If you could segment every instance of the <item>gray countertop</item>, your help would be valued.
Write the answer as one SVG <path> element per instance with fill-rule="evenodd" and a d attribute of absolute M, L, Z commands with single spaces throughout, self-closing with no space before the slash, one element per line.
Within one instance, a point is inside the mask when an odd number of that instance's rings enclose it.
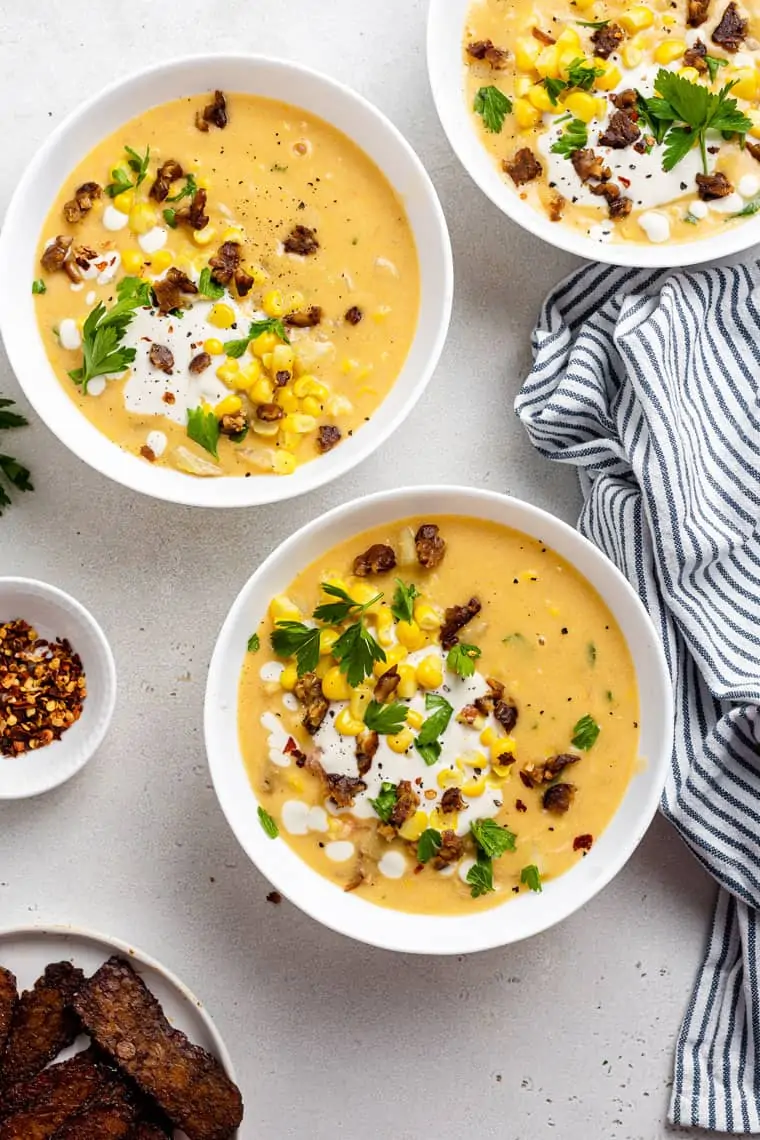
<path fill-rule="evenodd" d="M 232 598 L 261 558 L 303 522 L 356 494 L 416 482 L 459 482 L 512 492 L 573 521 L 580 503 L 573 471 L 546 463 L 533 451 L 513 414 L 511 403 L 530 360 L 529 334 L 545 292 L 575 264 L 504 219 L 467 179 L 442 134 L 429 94 L 424 54 L 425 0 L 259 3 L 140 0 L 80 0 L 6 4 L 0 14 L 0 82 L 5 110 L 0 200 L 4 208 L 25 164 L 60 118 L 107 81 L 177 54 L 209 50 L 262 51 L 308 63 L 352 85 L 385 111 L 417 149 L 435 182 L 451 227 L 456 277 L 454 316 L 444 358 L 425 396 L 398 435 L 349 477 L 295 503 L 255 510 L 216 513 L 162 505 L 112 485 L 73 457 L 39 424 L 14 435 L 14 451 L 33 468 L 36 493 L 22 497 L 0 522 L 0 572 L 38 576 L 71 591 L 101 619 L 116 654 L 121 690 L 111 733 L 99 754 L 78 778 L 40 800 L 0 805 L 0 926 L 48 921 L 90 926 L 134 942 L 175 970 L 209 1006 L 233 1054 L 249 1110 L 242 1138 L 453 1140 L 463 1134 L 507 1140 L 658 1140 L 670 1135 L 665 1123 L 674 1041 L 700 959 L 714 887 L 673 831 L 658 818 L 627 869 L 581 913 L 529 943 L 466 958 L 436 959 L 397 956 L 352 943 L 323 929 L 285 902 L 277 908 L 265 901 L 269 886 L 241 852 L 218 808 L 207 771 L 201 733 L 202 695 L 211 646 Z M 4 357 L 0 361 L 0 393 L 17 396 L 18 388 Z"/>

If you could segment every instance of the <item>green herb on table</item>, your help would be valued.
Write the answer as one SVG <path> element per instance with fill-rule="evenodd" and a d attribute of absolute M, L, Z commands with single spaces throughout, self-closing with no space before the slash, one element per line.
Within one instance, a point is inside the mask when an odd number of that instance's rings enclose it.
<path fill-rule="evenodd" d="M 426 693 L 425 708 L 430 714 L 423 723 L 415 741 L 415 747 L 428 767 L 438 760 L 442 749 L 438 739 L 447 728 L 454 710 L 451 704 L 443 697 L 434 693 Z"/>
<path fill-rule="evenodd" d="M 278 837 L 279 833 L 279 827 L 271 815 L 260 805 L 257 812 L 260 824 L 267 836 L 271 839 Z"/>
<path fill-rule="evenodd" d="M 463 678 L 473 677 L 475 670 L 475 662 L 481 655 L 481 650 L 476 646 L 464 643 L 457 643 L 449 650 L 446 661 L 447 668 L 452 672 Z"/>
<path fill-rule="evenodd" d="M 477 898 L 495 890 L 493 879 L 493 861 L 480 850 L 476 862 L 469 870 L 466 877 L 466 881 L 471 887 L 471 897 Z"/>
<path fill-rule="evenodd" d="M 186 197 L 193 197 L 198 189 L 197 183 L 193 173 L 188 173 L 185 177 L 185 185 L 175 194 L 166 198 L 166 202 L 173 203 L 180 202 Z"/>
<path fill-rule="evenodd" d="M 218 300 L 224 296 L 225 292 L 224 287 L 218 284 L 213 278 L 209 267 L 204 267 L 201 272 L 198 283 L 198 290 L 200 294 L 213 300 Z"/>
<path fill-rule="evenodd" d="M 727 66 L 729 61 L 726 58 L 714 57 L 708 54 L 703 57 L 705 63 L 708 71 L 711 82 L 715 82 L 718 72 L 721 67 Z"/>
<path fill-rule="evenodd" d="M 289 345 L 290 341 L 284 324 L 281 318 L 268 318 L 260 321 L 252 321 L 247 336 L 236 340 L 231 340 L 224 343 L 224 348 L 227 355 L 236 358 L 241 357 L 247 349 L 250 342 L 267 332 L 272 332 L 283 342 Z"/>
<path fill-rule="evenodd" d="M 551 152 L 568 157 L 577 150 L 585 148 L 588 141 L 588 133 L 587 126 L 581 119 L 573 118 L 565 127 L 563 133 L 551 146 Z"/>
<path fill-rule="evenodd" d="M 572 744 L 575 747 L 585 751 L 589 750 L 595 743 L 601 731 L 600 727 L 589 714 L 585 714 L 576 724 L 573 729 Z"/>
<path fill-rule="evenodd" d="M 111 172 L 112 182 L 106 185 L 105 193 L 112 198 L 128 190 L 139 187 L 147 175 L 150 158 L 150 146 L 146 147 L 146 151 L 143 156 L 129 146 L 124 147 L 127 158 L 127 165 L 129 169 L 135 176 L 134 183 L 123 167 L 116 167 Z"/>
<path fill-rule="evenodd" d="M 369 602 L 361 603 L 356 601 L 343 589 L 330 583 L 324 582 L 321 585 L 322 592 L 338 601 L 323 603 L 316 607 L 312 614 L 316 620 L 330 624 L 339 624 L 365 611 L 383 597 L 382 592 L 377 593 Z"/>
<path fill-rule="evenodd" d="M 368 703 L 365 711 L 364 722 L 367 729 L 386 735 L 394 735 L 400 732 L 406 722 L 407 708 L 401 701 L 388 704 L 382 704 L 373 700 Z"/>
<path fill-rule="evenodd" d="M 47 289 L 46 285 L 43 279 L 40 278 L 33 281 L 32 286 L 32 294 L 37 295 L 41 295 L 46 293 Z"/>
<path fill-rule="evenodd" d="M 520 881 L 522 885 L 526 885 L 532 892 L 541 893 L 542 889 L 542 883 L 540 873 L 536 865 L 528 865 L 521 870 Z"/>
<path fill-rule="evenodd" d="M 272 648 L 279 657 L 296 657 L 297 673 L 299 677 L 307 673 L 314 672 L 319 661 L 320 639 L 320 629 L 309 627 L 298 621 L 283 620 L 276 622 L 275 628 L 270 637 Z"/>
<path fill-rule="evenodd" d="M 188 409 L 187 433 L 188 437 L 211 454 L 214 458 L 218 459 L 218 444 L 220 436 L 219 422 L 214 412 L 200 406 L 193 409 Z"/>
<path fill-rule="evenodd" d="M 386 662 L 386 653 L 366 628 L 363 618 L 360 618 L 343 632 L 332 648 L 332 654 L 337 660 L 340 671 L 345 674 L 349 685 L 353 688 L 357 687 L 372 671 L 375 662 Z"/>
<path fill-rule="evenodd" d="M 391 611 L 396 621 L 405 621 L 410 623 L 414 617 L 414 600 L 419 596 L 415 585 L 411 582 L 407 587 L 400 578 L 395 580 L 397 584 L 394 593 Z"/>
<path fill-rule="evenodd" d="M 417 853 L 418 862 L 424 864 L 428 862 L 436 853 L 440 848 L 442 844 L 441 834 L 435 829 L 427 828 L 421 835 L 418 842 Z"/>
<path fill-rule="evenodd" d="M 255 653 L 259 651 L 260 647 L 260 639 L 258 633 L 254 633 L 249 637 L 247 644 L 247 651 L 250 653 Z"/>
<path fill-rule="evenodd" d="M 98 303 L 85 320 L 82 332 L 83 363 L 81 367 L 70 371 L 68 375 L 86 394 L 89 381 L 97 376 L 123 372 L 136 358 L 136 349 L 132 347 L 121 347 L 121 342 L 138 308 L 150 306 L 152 299 L 152 292 L 149 283 L 137 277 L 125 277 L 117 285 L 117 301 L 108 311 L 102 302 Z"/>
<path fill-rule="evenodd" d="M 476 94 L 473 106 L 474 111 L 481 116 L 486 130 L 491 133 L 500 133 L 503 127 L 505 116 L 512 111 L 512 101 L 494 85 L 481 87 Z"/>
<path fill-rule="evenodd" d="M 709 174 L 706 142 L 707 130 L 718 131 L 743 138 L 752 127 L 752 121 L 741 111 L 735 98 L 729 96 L 736 82 L 728 83 L 717 93 L 711 92 L 704 84 L 692 82 L 661 67 L 655 80 L 656 98 L 646 100 L 647 110 L 661 123 L 670 119 L 672 125 L 662 140 L 664 144 L 663 171 L 671 171 L 697 144 L 700 148 L 704 173 Z"/>
<path fill-rule="evenodd" d="M 30 477 L 30 471 L 18 462 L 14 457 L 0 453 L 0 517 L 4 509 L 11 504 L 11 498 L 3 483 L 3 479 L 13 488 L 22 492 L 34 490 Z M 8 410 L 14 406 L 13 400 L 0 397 L 0 431 L 11 430 L 26 426 L 29 421 L 19 412 Z"/>
<path fill-rule="evenodd" d="M 377 797 L 373 799 L 369 798 L 369 802 L 383 823 L 388 823 L 397 801 L 397 790 L 395 784 L 385 781 L 381 785 L 381 789 Z"/>
<path fill-rule="evenodd" d="M 498 824 L 495 819 L 474 820 L 470 827 L 471 834 L 479 849 L 490 858 L 498 858 L 506 852 L 515 850 L 516 835 L 508 829 Z"/>

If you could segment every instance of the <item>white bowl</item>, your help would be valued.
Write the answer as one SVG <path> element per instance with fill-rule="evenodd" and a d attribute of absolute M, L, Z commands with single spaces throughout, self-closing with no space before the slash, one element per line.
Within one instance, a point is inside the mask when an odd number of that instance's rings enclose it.
<path fill-rule="evenodd" d="M 760 241 L 760 215 L 728 230 L 695 241 L 652 244 L 647 242 L 609 243 L 598 242 L 562 223 L 552 223 L 547 215 L 531 207 L 504 178 L 478 137 L 467 102 L 462 47 L 466 18 L 472 0 L 430 0 L 427 35 L 428 72 L 435 104 L 444 130 L 455 153 L 476 184 L 501 211 L 524 228 L 551 245 L 590 260 L 617 265 L 662 268 L 697 264 L 745 250 Z"/>
<path fill-rule="evenodd" d="M 619 571 L 596 547 L 559 519 L 524 502 L 491 492 L 457 487 L 420 487 L 380 493 L 338 507 L 305 526 L 270 555 L 242 588 L 222 628 L 211 661 L 205 700 L 205 738 L 212 778 L 222 808 L 243 849 L 273 885 L 309 915 L 331 928 L 356 939 L 390 950 L 435 954 L 466 953 L 508 944 L 532 936 L 567 917 L 587 902 L 622 869 L 646 831 L 657 808 L 670 761 L 673 715 L 671 687 L 662 646 L 640 599 Z M 430 916 L 410 914 L 383 908 L 340 888 L 310 868 L 283 840 L 270 841 L 257 819 L 257 801 L 246 773 L 238 739 L 237 700 L 240 674 L 250 633 L 264 616 L 271 596 L 285 590 L 298 572 L 334 546 L 371 527 L 410 516 L 456 514 L 495 521 L 541 539 L 572 563 L 596 588 L 617 619 L 633 656 L 640 697 L 640 752 L 643 759 L 616 814 L 587 856 L 567 873 L 547 883 L 541 895 L 521 895 L 498 907 L 468 916 Z"/>
<path fill-rule="evenodd" d="M 142 72 L 106 88 L 62 122 L 31 161 L 11 201 L 0 238 L 0 331 L 15 374 L 38 415 L 68 448 L 101 473 L 137 491 L 172 502 L 215 507 L 261 505 L 304 494 L 346 473 L 377 449 L 407 417 L 424 390 L 440 357 L 448 329 L 453 293 L 453 265 L 448 230 L 435 189 L 418 157 L 397 129 L 375 107 L 347 87 L 304 66 L 258 56 L 208 55 L 176 60 Z M 227 91 L 262 95 L 307 108 L 351 137 L 380 167 L 404 203 L 416 243 L 421 273 L 421 303 L 417 331 L 405 363 L 390 393 L 368 422 L 334 450 L 302 466 L 289 476 L 260 475 L 250 478 L 221 477 L 205 479 L 149 464 L 119 448 L 88 421 L 71 401 L 49 364 L 37 327 L 30 282 L 37 276 L 36 248 L 50 205 L 74 167 L 103 139 L 138 114 L 158 104 L 181 97 L 202 94 L 219 87 Z"/>
<path fill-rule="evenodd" d="M 80 718 L 57 740 L 42 748 L 13 757 L 0 756 L 0 799 L 21 799 L 41 794 L 65 782 L 82 769 L 103 741 L 115 707 L 116 691 L 116 671 L 112 652 L 102 630 L 91 614 L 76 600 L 61 590 L 40 581 L 15 577 L 0 578 L 0 624 L 15 619 L 25 619 L 43 639 L 69 639 L 73 649 L 81 658 L 87 681 L 87 695 Z"/>

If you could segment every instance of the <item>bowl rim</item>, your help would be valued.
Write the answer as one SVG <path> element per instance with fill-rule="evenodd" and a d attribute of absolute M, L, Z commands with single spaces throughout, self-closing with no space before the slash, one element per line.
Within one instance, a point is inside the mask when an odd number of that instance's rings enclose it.
<path fill-rule="evenodd" d="M 464 24 L 451 13 L 451 0 L 429 0 L 426 36 L 426 50 L 428 77 L 439 120 L 451 147 L 467 174 L 489 200 L 512 221 L 549 245 L 590 261 L 613 265 L 651 269 L 670 269 L 701 264 L 747 250 L 760 240 L 760 217 L 748 219 L 727 233 L 717 232 L 707 237 L 685 242 L 645 243 L 610 243 L 598 242 L 562 223 L 553 223 L 517 195 L 509 185 L 498 178 L 492 158 L 480 143 L 469 119 L 463 89 L 457 110 L 451 110 L 445 95 L 452 78 L 445 74 L 441 48 L 443 37 L 457 28 L 457 42 L 460 48 Z M 457 0 L 459 6 L 466 12 L 474 0 Z M 478 154 L 471 145 L 473 139 L 477 141 Z"/>
<path fill-rule="evenodd" d="M 440 297 L 431 316 L 430 344 L 424 360 L 404 386 L 398 409 L 384 419 L 381 413 L 407 365 L 421 328 L 418 320 L 408 354 L 392 387 L 378 406 L 365 433 L 355 433 L 351 448 L 339 449 L 299 467 L 308 477 L 261 475 L 248 479 L 225 475 L 209 479 L 187 475 L 156 492 L 138 460 L 114 473 L 112 459 L 122 449 L 100 432 L 110 445 L 102 457 L 83 454 L 77 445 L 77 429 L 84 414 L 71 403 L 76 415 L 69 424 L 48 418 L 38 378 L 29 376 L 24 355 L 29 328 L 21 329 L 4 316 L 6 306 L 0 305 L 0 332 L 10 364 L 24 395 L 45 425 L 75 457 L 114 482 L 155 499 L 176 504 L 222 508 L 265 506 L 305 495 L 344 476 L 375 453 L 409 417 L 433 377 L 447 340 L 453 305 L 454 283 L 453 253 L 447 222 L 435 185 L 416 150 L 387 115 L 363 95 L 336 78 L 300 62 L 262 53 L 224 51 L 181 55 L 131 72 L 109 83 L 72 109 L 44 140 L 23 171 L 12 194 L 0 232 L 0 269 L 10 262 L 10 236 L 18 226 L 28 188 L 37 181 L 56 146 L 97 110 L 98 106 L 134 86 L 149 85 L 154 78 L 184 69 L 234 65 L 280 69 L 297 74 L 333 93 L 337 100 L 357 105 L 386 136 L 414 174 L 424 197 L 424 207 L 436 234 L 435 260 L 441 262 L 442 276 L 436 279 Z M 326 118 L 327 122 L 348 137 L 376 166 L 381 167 L 360 140 Z M 425 251 L 410 217 L 409 224 L 415 241 L 421 275 Z M 245 486 L 231 502 L 226 489 L 231 484 Z M 385 170 L 381 171 L 402 202 L 403 198 Z M 0 282 L 16 278 L 0 273 Z M 51 378 L 61 382 L 50 369 Z"/>
<path fill-rule="evenodd" d="M 204 738 L 211 777 L 218 802 L 238 842 L 254 866 L 287 898 L 313 919 L 337 933 L 378 948 L 398 952 L 434 955 L 471 953 L 502 947 L 542 933 L 583 907 L 622 870 L 642 840 L 657 811 L 670 768 L 674 710 L 671 679 L 662 642 L 652 620 L 632 585 L 608 557 L 578 530 L 550 512 L 514 496 L 471 486 L 422 484 L 378 492 L 346 501 L 303 525 L 267 556 L 243 584 L 227 613 L 214 646 L 208 672 L 204 703 Z M 225 769 L 242 762 L 240 755 L 232 761 L 228 752 L 216 744 L 216 726 L 222 714 L 216 699 L 232 636 L 239 627 L 239 616 L 255 593 L 257 582 L 279 564 L 301 565 L 301 560 L 291 557 L 303 543 L 319 532 L 323 534 L 322 550 L 329 551 L 331 526 L 348 513 L 396 502 L 402 507 L 409 496 L 429 496 L 441 503 L 430 514 L 446 514 L 445 501 L 451 495 L 462 496 L 474 503 L 498 504 L 555 529 L 555 533 L 584 549 L 624 594 L 636 613 L 636 622 L 651 638 L 650 654 L 663 696 L 663 710 L 657 734 L 657 754 L 648 755 L 647 771 L 651 772 L 650 786 L 635 823 L 590 885 L 547 915 L 543 913 L 527 932 L 518 934 L 504 930 L 482 938 L 447 932 L 444 945 L 442 926 L 456 916 L 421 915 L 377 907 L 381 912 L 393 915 L 380 932 L 367 933 L 357 907 L 357 918 L 346 922 L 316 902 L 305 883 L 295 891 L 271 844 L 255 852 L 247 837 L 250 819 L 232 793 L 225 786 Z M 427 945 L 416 945 L 411 927 L 423 922 L 431 926 Z M 499 912 L 508 904 L 504 903 L 480 914 Z M 296 856 L 315 878 L 325 879 Z M 560 551 L 561 557 L 575 566 L 572 556 Z M 237 727 L 237 689 L 233 714 Z M 614 604 L 605 600 L 617 620 Z M 546 544 L 555 547 L 550 534 Z"/>
<path fill-rule="evenodd" d="M 117 671 L 113 652 L 103 629 L 90 610 L 65 590 L 40 579 L 15 575 L 2 575 L 0 579 L 0 590 L 6 588 L 22 590 L 31 587 L 39 594 L 46 597 L 57 608 L 74 614 L 79 622 L 88 629 L 102 651 L 105 670 L 103 685 L 103 711 L 98 728 L 92 733 L 87 748 L 82 750 L 79 762 L 69 770 L 50 779 L 40 786 L 29 792 L 0 791 L 0 801 L 9 802 L 35 798 L 63 785 L 80 772 L 93 757 L 103 743 L 111 724 L 117 700 Z"/>

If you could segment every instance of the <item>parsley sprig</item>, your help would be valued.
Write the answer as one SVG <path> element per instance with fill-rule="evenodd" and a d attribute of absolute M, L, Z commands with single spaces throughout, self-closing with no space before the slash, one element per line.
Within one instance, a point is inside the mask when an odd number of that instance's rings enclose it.
<path fill-rule="evenodd" d="M 367 628 L 363 617 L 364 611 L 382 597 L 382 592 L 366 603 L 358 603 L 340 587 L 322 582 L 322 592 L 338 600 L 319 604 L 312 614 L 317 621 L 340 624 L 348 620 L 353 621 L 342 633 L 332 648 L 332 653 L 351 687 L 356 687 L 371 673 L 375 662 L 385 662 L 386 654 Z M 297 621 L 277 621 L 270 638 L 272 646 L 279 656 L 288 657 L 295 656 L 299 677 L 316 669 L 319 657 L 320 629 Z"/>
<path fill-rule="evenodd" d="M 214 458 L 218 459 L 218 444 L 220 436 L 220 430 L 219 421 L 213 410 L 200 406 L 193 409 L 188 409 L 187 432 L 188 437 L 209 452 Z"/>
<path fill-rule="evenodd" d="M 481 655 L 481 650 L 476 646 L 464 643 L 457 643 L 449 650 L 446 661 L 446 665 L 449 670 L 463 678 L 473 677 L 475 670 L 475 662 Z"/>
<path fill-rule="evenodd" d="M 713 57 L 708 54 L 703 57 L 707 68 L 711 82 L 715 82 L 718 72 L 720 68 L 728 65 L 728 59 L 719 57 Z"/>
<path fill-rule="evenodd" d="M 369 802 L 376 812 L 382 822 L 387 823 L 389 820 L 397 801 L 397 788 L 392 782 L 384 781 L 381 785 L 381 789 L 376 798 L 370 798 Z"/>
<path fill-rule="evenodd" d="M 495 890 L 493 879 L 493 863 L 492 859 L 479 850 L 476 861 L 467 873 L 466 880 L 471 887 L 471 897 L 477 898 Z"/>
<path fill-rule="evenodd" d="M 599 725 L 590 714 L 585 714 L 575 725 L 573 729 L 572 743 L 574 747 L 587 751 L 594 745 L 600 733 L 601 729 Z"/>
<path fill-rule="evenodd" d="M 427 765 L 430 766 L 436 762 L 440 756 L 442 748 L 438 738 L 444 733 L 449 723 L 454 710 L 452 705 L 442 695 L 427 692 L 425 700 L 426 709 L 430 714 L 423 723 L 415 741 L 415 747 Z"/>
<path fill-rule="evenodd" d="M 128 327 L 134 318 L 137 309 L 151 305 L 152 296 L 150 284 L 137 277 L 125 277 L 117 284 L 117 301 L 108 311 L 103 302 L 99 302 L 85 320 L 82 331 L 83 365 L 79 368 L 69 371 L 70 378 L 86 393 L 89 381 L 96 376 L 122 372 L 133 362 L 136 356 L 136 348 L 120 346 Z"/>
<path fill-rule="evenodd" d="M 477 846 L 477 861 L 466 875 L 466 881 L 470 884 L 472 897 L 477 898 L 484 894 L 494 891 L 493 876 L 493 860 L 516 848 L 516 836 L 508 829 L 499 825 L 495 819 L 487 818 L 473 821 L 470 826 L 470 833 Z"/>
<path fill-rule="evenodd" d="M 415 585 L 411 582 L 407 587 L 401 579 L 396 579 L 396 586 L 391 607 L 391 611 L 396 621 L 412 622 L 414 615 L 414 599 L 419 596 Z"/>
<path fill-rule="evenodd" d="M 106 185 L 105 192 L 109 197 L 114 197 L 128 190 L 139 187 L 147 175 L 150 158 L 150 147 L 146 146 L 146 151 L 143 156 L 129 146 L 125 145 L 125 152 L 127 156 L 127 164 L 129 169 L 135 176 L 135 180 L 130 179 L 123 167 L 116 167 L 111 172 L 112 182 Z"/>
<path fill-rule="evenodd" d="M 273 817 L 260 805 L 257 810 L 258 819 L 262 828 L 271 840 L 279 836 L 279 828 Z"/>
<path fill-rule="evenodd" d="M 417 858 L 419 863 L 425 864 L 433 857 L 440 848 L 442 844 L 441 834 L 436 829 L 428 828 L 422 832 L 418 842 L 417 853 Z"/>
<path fill-rule="evenodd" d="M 193 197 L 198 189 L 197 183 L 193 173 L 188 173 L 185 177 L 185 184 L 181 187 L 177 193 L 172 196 L 167 197 L 166 201 L 170 203 L 174 203 L 182 201 L 186 197 Z"/>
<path fill-rule="evenodd" d="M 14 457 L 0 453 L 0 515 L 1 516 L 4 508 L 10 505 L 11 499 L 3 483 L 3 479 L 12 487 L 22 492 L 34 490 L 30 478 L 30 471 L 18 462 Z M 27 426 L 28 422 L 25 416 L 15 411 L 8 410 L 14 406 L 12 399 L 0 398 L 0 431 L 16 429 L 22 427 Z"/>
<path fill-rule="evenodd" d="M 372 699 L 367 705 L 364 716 L 364 722 L 367 729 L 386 735 L 394 735 L 401 731 L 406 721 L 407 713 L 407 706 L 400 702 L 394 702 L 390 704 L 382 704 Z"/>
<path fill-rule="evenodd" d="M 551 152 L 568 157 L 577 150 L 585 148 L 588 141 L 588 131 L 586 123 L 574 117 L 565 127 L 561 135 L 551 146 Z"/>
<path fill-rule="evenodd" d="M 327 582 L 321 582 L 321 590 L 327 595 L 338 600 L 334 602 L 321 603 L 313 612 L 314 619 L 330 624 L 340 624 L 352 617 L 365 611 L 383 597 L 382 591 L 378 593 L 366 603 L 357 602 L 342 588 Z"/>
<path fill-rule="evenodd" d="M 375 662 L 385 662 L 386 655 L 383 649 L 369 632 L 361 616 L 358 621 L 349 626 L 333 646 L 332 653 L 338 662 L 339 668 L 346 676 L 349 686 L 355 688 L 371 673 Z"/>
<path fill-rule="evenodd" d="M 198 290 L 201 295 L 213 300 L 218 300 L 224 296 L 225 292 L 225 288 L 217 283 L 213 278 L 209 266 L 202 269 L 198 283 Z"/>
<path fill-rule="evenodd" d="M 708 130 L 737 135 L 743 138 L 752 127 L 752 121 L 741 111 L 735 98 L 729 95 L 736 81 L 724 85 L 718 93 L 711 92 L 704 84 L 694 83 L 673 72 L 660 68 L 655 81 L 656 97 L 646 100 L 647 116 L 658 123 L 660 139 L 664 143 L 663 170 L 669 172 L 698 144 L 700 150 L 704 173 L 709 174 L 706 140 Z M 671 123 L 665 135 L 662 129 L 664 123 Z"/>
<path fill-rule="evenodd" d="M 578 57 L 571 62 L 566 71 L 567 80 L 549 77 L 543 79 L 543 84 L 553 105 L 557 105 L 558 97 L 563 91 L 573 89 L 587 91 L 591 89 L 596 78 L 604 74 L 604 71 L 589 60 L 583 57 Z"/>
<path fill-rule="evenodd" d="M 542 885 L 541 876 L 538 867 L 534 864 L 525 866 L 521 871 L 520 880 L 521 884 L 526 885 L 532 891 L 538 893 L 542 892 Z"/>
<path fill-rule="evenodd" d="M 474 111 L 481 116 L 486 130 L 491 133 L 501 133 L 506 115 L 512 111 L 512 101 L 494 85 L 481 87 L 476 93 L 473 106 Z"/>
<path fill-rule="evenodd" d="M 224 348 L 227 355 L 236 358 L 241 357 L 247 349 L 250 342 L 267 332 L 273 332 L 283 342 L 289 345 L 290 341 L 284 324 L 281 318 L 268 318 L 264 320 L 255 320 L 251 322 L 247 336 L 243 338 L 228 341 L 224 343 Z"/>
<path fill-rule="evenodd" d="M 315 671 L 319 660 L 320 632 L 319 627 L 308 627 L 301 622 L 290 620 L 282 620 L 277 622 L 270 639 L 274 651 L 281 657 L 296 657 L 298 676 Z"/>

